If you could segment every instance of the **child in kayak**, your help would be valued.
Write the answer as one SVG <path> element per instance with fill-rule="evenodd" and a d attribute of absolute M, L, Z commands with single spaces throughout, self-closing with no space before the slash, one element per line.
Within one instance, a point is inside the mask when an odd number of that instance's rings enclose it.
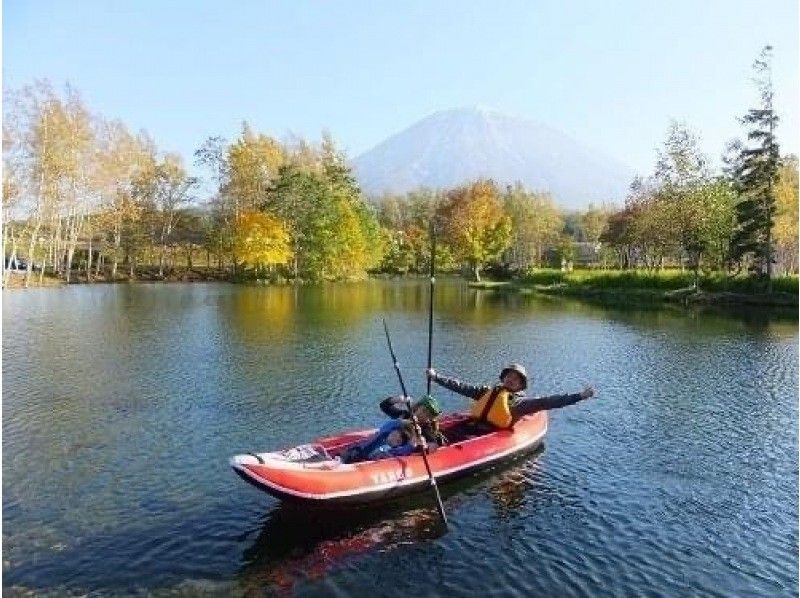
<path fill-rule="evenodd" d="M 435 448 L 445 443 L 444 438 L 439 429 L 438 418 L 442 411 L 436 399 L 432 395 L 427 395 L 412 405 L 412 409 L 427 443 L 430 448 Z M 411 420 L 409 409 L 410 399 L 402 396 L 389 396 L 380 403 L 379 407 L 389 418 L 396 419 Z"/>
<path fill-rule="evenodd" d="M 381 410 L 392 419 L 381 426 L 372 438 L 349 447 L 343 451 L 341 458 L 342 463 L 353 463 L 361 461 L 411 455 L 421 443 L 417 440 L 409 410 L 410 400 L 405 397 L 389 397 L 380 403 Z M 438 423 L 436 419 L 441 412 L 438 404 L 433 397 L 427 396 L 411 406 L 430 450 L 441 444 L 441 436 L 438 430 Z"/>
<path fill-rule="evenodd" d="M 470 414 L 477 424 L 497 428 L 509 428 L 523 416 L 540 411 L 561 408 L 592 397 L 595 389 L 588 387 L 579 393 L 556 395 L 544 397 L 528 397 L 525 393 L 528 383 L 527 372 L 523 366 L 515 363 L 503 368 L 500 374 L 500 384 L 494 386 L 484 385 L 473 385 L 462 382 L 458 379 L 441 376 L 433 369 L 426 370 L 426 375 L 434 382 L 445 388 L 474 400 Z"/>
<path fill-rule="evenodd" d="M 394 419 L 384 423 L 373 437 L 365 441 L 360 442 L 345 449 L 342 453 L 340 459 L 342 463 L 353 463 L 370 460 L 377 460 L 390 457 L 411 455 L 415 449 L 409 423 L 401 419 Z"/>

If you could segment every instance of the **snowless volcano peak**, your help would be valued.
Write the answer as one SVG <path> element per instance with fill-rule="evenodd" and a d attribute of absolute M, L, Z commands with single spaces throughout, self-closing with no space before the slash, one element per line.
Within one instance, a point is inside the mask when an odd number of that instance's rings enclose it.
<path fill-rule="evenodd" d="M 531 190 L 550 191 L 564 208 L 582 208 L 591 203 L 622 200 L 632 177 L 632 171 L 610 158 L 581 145 L 561 132 L 536 122 L 480 106 L 437 111 L 387 139 L 354 160 L 354 169 L 363 189 L 371 195 L 386 192 L 403 193 L 422 186 L 433 188 L 448 188 L 480 178 L 491 178 L 501 185 L 520 182 Z"/>

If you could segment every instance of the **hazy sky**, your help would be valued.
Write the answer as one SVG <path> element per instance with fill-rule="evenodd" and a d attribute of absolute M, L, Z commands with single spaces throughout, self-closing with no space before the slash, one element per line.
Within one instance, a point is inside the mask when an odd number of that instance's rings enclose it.
<path fill-rule="evenodd" d="M 4 0 L 3 5 L 3 78 L 5 88 L 16 88 L 37 78 L 74 84 L 94 111 L 124 120 L 132 129 L 147 128 L 162 149 L 181 152 L 190 161 L 193 150 L 209 135 L 235 136 L 244 118 L 256 128 L 282 138 L 289 131 L 314 138 L 327 127 L 353 157 L 435 110 L 479 104 L 531 118 L 559 129 L 583 143 L 602 150 L 642 173 L 649 172 L 671 117 L 685 121 L 700 134 L 704 150 L 715 160 L 728 139 L 742 132 L 737 120 L 756 99 L 750 66 L 764 44 L 775 46 L 774 75 L 783 151 L 798 152 L 798 0 L 620 2 L 504 1 L 252 1 L 221 2 L 145 0 L 123 2 L 84 0 L 58 1 Z"/>

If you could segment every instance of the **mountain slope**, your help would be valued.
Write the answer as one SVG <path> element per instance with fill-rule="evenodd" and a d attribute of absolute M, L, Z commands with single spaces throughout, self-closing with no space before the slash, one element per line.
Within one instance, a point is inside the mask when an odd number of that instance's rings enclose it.
<path fill-rule="evenodd" d="M 436 188 L 450 187 L 481 177 L 488 177 L 503 185 L 520 181 L 529 189 L 550 191 L 563 207 L 574 208 L 585 207 L 588 203 L 622 199 L 633 174 L 629 169 L 610 158 L 582 146 L 562 133 L 529 120 L 479 108 L 469 108 L 437 112 L 421 120 L 356 158 L 353 163 L 356 175 L 364 190 L 371 195 L 386 192 L 402 193 L 421 186 Z"/>

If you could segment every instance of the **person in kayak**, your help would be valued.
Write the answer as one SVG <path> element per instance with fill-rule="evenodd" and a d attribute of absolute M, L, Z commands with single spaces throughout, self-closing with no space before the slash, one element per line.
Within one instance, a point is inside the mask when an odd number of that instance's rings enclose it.
<path fill-rule="evenodd" d="M 370 460 L 377 460 L 390 457 L 401 456 L 407 456 L 413 453 L 415 449 L 415 444 L 412 440 L 411 426 L 409 421 L 401 419 L 394 419 L 386 422 L 381 426 L 373 437 L 365 441 L 360 442 L 346 448 L 342 453 L 340 459 L 342 463 L 353 463 Z"/>
<path fill-rule="evenodd" d="M 543 397 L 530 397 L 525 394 L 528 383 L 527 372 L 522 365 L 514 363 L 502 369 L 500 373 L 500 384 L 493 386 L 467 384 L 457 379 L 441 376 L 433 369 L 426 370 L 426 375 L 434 382 L 445 388 L 474 400 L 471 410 L 471 416 L 479 426 L 488 424 L 494 428 L 509 428 L 523 416 L 540 411 L 561 408 L 594 397 L 594 388 L 588 387 L 579 393 L 555 395 Z"/>
<path fill-rule="evenodd" d="M 439 428 L 438 417 L 442 412 L 437 400 L 432 395 L 427 395 L 413 404 L 411 408 L 419 424 L 429 448 L 434 449 L 446 442 Z M 379 406 L 382 412 L 393 419 L 411 420 L 409 408 L 411 404 L 410 398 L 399 396 L 390 396 L 383 400 Z"/>
<path fill-rule="evenodd" d="M 381 410 L 392 419 L 382 425 L 371 439 L 357 443 L 344 450 L 341 457 L 342 463 L 352 463 L 368 460 L 374 460 L 396 456 L 406 456 L 412 454 L 421 444 L 415 433 L 409 410 L 410 399 L 402 396 L 388 397 L 380 403 Z M 411 409 L 416 417 L 429 449 L 434 449 L 443 442 L 438 426 L 437 418 L 441 411 L 437 401 L 431 396 L 427 396 L 412 405 Z"/>

